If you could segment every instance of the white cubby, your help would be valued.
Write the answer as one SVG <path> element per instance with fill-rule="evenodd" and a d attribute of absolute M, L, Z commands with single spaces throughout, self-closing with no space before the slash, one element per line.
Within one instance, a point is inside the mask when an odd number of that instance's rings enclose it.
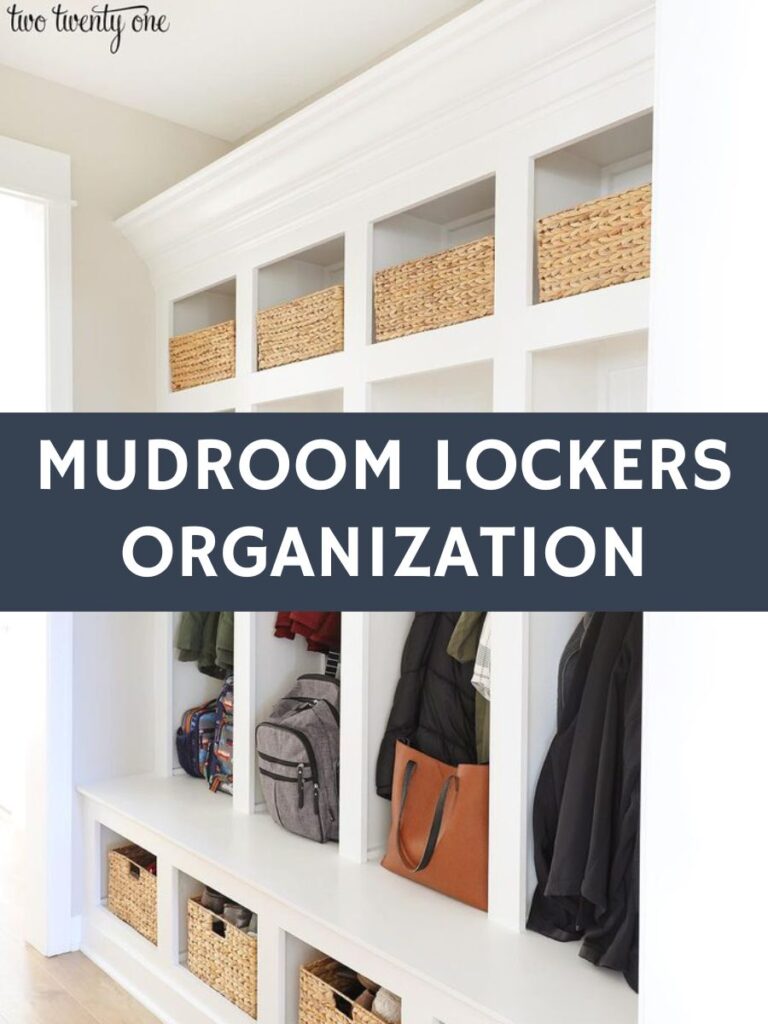
<path fill-rule="evenodd" d="M 652 153 L 653 119 L 651 113 L 646 113 L 597 132 L 538 157 L 534 163 L 534 192 L 533 203 L 534 223 L 531 235 L 535 255 L 535 223 L 541 218 L 596 199 L 650 183 L 652 179 Z M 534 272 L 533 291 L 534 302 L 538 300 L 538 278 L 535 258 L 532 262 Z"/>
<path fill-rule="evenodd" d="M 182 772 L 178 759 L 175 730 L 179 727 L 184 712 L 188 709 L 199 706 L 217 698 L 223 686 L 223 680 L 205 674 L 199 671 L 197 661 L 179 662 L 175 645 L 181 613 L 177 612 L 172 615 L 172 631 L 173 641 L 171 677 L 171 690 L 173 733 L 168 739 L 172 747 L 171 755 L 174 771 Z M 205 786 L 204 779 L 199 781 Z"/>
<path fill-rule="evenodd" d="M 288 398 L 262 402 L 254 407 L 254 411 L 261 413 L 334 413 L 343 412 L 343 388 L 319 392 L 288 397 Z"/>
<path fill-rule="evenodd" d="M 135 845 L 133 841 L 125 836 L 105 826 L 101 825 L 97 830 L 98 854 L 98 882 L 99 898 L 102 903 L 106 904 L 108 893 L 108 854 L 112 850 L 131 845 Z"/>
<path fill-rule="evenodd" d="M 255 648 L 257 652 L 256 679 L 256 722 L 265 720 L 278 700 L 293 686 L 300 675 L 310 673 L 322 673 L 324 669 L 324 654 L 308 650 L 306 640 L 300 636 L 291 639 L 274 636 L 276 612 L 257 612 L 255 616 Z"/>
<path fill-rule="evenodd" d="M 652 113 L 647 113 L 611 126 L 538 157 L 535 161 L 534 214 L 536 219 L 605 196 L 648 183 L 652 180 Z"/>
<path fill-rule="evenodd" d="M 642 412 L 647 409 L 647 332 L 637 332 L 621 336 L 537 351 L 531 357 L 530 410 L 537 412 Z"/>
<path fill-rule="evenodd" d="M 388 838 L 392 809 L 391 802 L 377 795 L 375 780 L 376 764 L 380 746 L 386 727 L 395 691 L 400 675 L 400 668 L 403 646 L 413 619 L 413 612 L 374 612 L 369 616 L 368 745 L 367 785 L 368 801 L 368 832 L 367 839 L 369 856 L 376 858 L 382 855 Z"/>
<path fill-rule="evenodd" d="M 255 274 L 256 311 L 260 312 L 292 301 L 344 282 L 344 236 L 340 235 L 314 245 L 289 256 L 259 267 Z M 258 326 L 255 330 L 256 346 L 258 346 Z M 254 358 L 253 369 L 257 365 Z"/>
<path fill-rule="evenodd" d="M 403 262 L 431 255 L 494 233 L 495 227 L 495 181 L 492 176 L 427 200 L 377 222 L 374 226 L 374 272 Z"/>
<path fill-rule="evenodd" d="M 434 197 L 376 222 L 373 231 L 373 273 L 402 263 L 436 254 L 495 233 L 495 178 L 490 176 Z"/>
<path fill-rule="evenodd" d="M 344 242 L 343 235 L 318 244 L 259 268 L 257 274 L 258 311 L 289 302 L 330 286 L 344 283 Z"/>
<path fill-rule="evenodd" d="M 493 411 L 493 366 L 491 362 L 481 362 L 375 382 L 371 386 L 370 411 L 397 413 L 422 412 L 482 412 Z"/>
<path fill-rule="evenodd" d="M 174 336 L 197 331 L 234 319 L 236 314 L 236 280 L 232 278 L 191 294 L 172 302 L 172 325 L 171 332 Z"/>
<path fill-rule="evenodd" d="M 285 1024 L 298 1024 L 299 1016 L 299 983 L 301 967 L 321 959 L 324 954 L 318 949 L 294 935 L 285 932 L 284 936 L 285 948 Z"/>
<path fill-rule="evenodd" d="M 529 822 L 540 771 L 556 730 L 558 699 L 558 668 L 563 649 L 581 617 L 581 612 L 535 612 L 528 615 L 528 652 L 527 789 L 526 797 Z M 526 896 L 529 903 L 537 884 L 533 856 L 533 837 L 529 829 L 527 848 L 526 877 Z"/>
<path fill-rule="evenodd" d="M 179 963 L 185 967 L 187 963 L 188 943 L 188 919 L 187 910 L 188 900 L 201 897 L 204 890 L 204 884 L 195 878 L 182 871 L 176 871 L 176 877 L 177 881 L 178 939 L 176 952 Z"/>

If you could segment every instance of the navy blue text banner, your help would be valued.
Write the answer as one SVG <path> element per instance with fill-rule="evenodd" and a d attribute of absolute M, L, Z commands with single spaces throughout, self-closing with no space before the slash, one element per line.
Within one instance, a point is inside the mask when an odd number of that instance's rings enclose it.
<path fill-rule="evenodd" d="M 768 416 L 764 415 L 454 414 L 436 415 L 330 414 L 0 415 L 1 526 L 0 531 L 0 610 L 269 610 L 297 608 L 348 610 L 427 609 L 768 610 L 767 470 Z"/>

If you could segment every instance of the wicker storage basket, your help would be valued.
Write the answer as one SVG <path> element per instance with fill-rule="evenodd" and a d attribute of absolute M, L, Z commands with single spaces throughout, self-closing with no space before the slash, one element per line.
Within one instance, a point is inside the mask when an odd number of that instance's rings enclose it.
<path fill-rule="evenodd" d="M 233 924 L 203 907 L 198 899 L 189 899 L 187 911 L 188 931 L 188 969 L 205 983 L 253 1018 L 257 1018 L 257 962 L 258 940 Z"/>
<path fill-rule="evenodd" d="M 539 300 L 543 302 L 647 277 L 650 270 L 651 184 L 573 207 L 540 219 L 537 226 Z"/>
<path fill-rule="evenodd" d="M 358 1024 L 381 1024 L 381 1019 L 370 1011 L 355 1003 L 354 994 L 350 994 L 347 980 L 340 973 L 340 965 L 331 958 L 323 958 L 300 968 L 299 1024 L 348 1024 L 350 1018 Z"/>
<path fill-rule="evenodd" d="M 231 378 L 235 376 L 235 356 L 236 340 L 235 321 L 231 320 L 204 329 L 170 338 L 169 346 L 171 391 L 175 392 L 200 385 Z"/>
<path fill-rule="evenodd" d="M 154 856 L 137 846 L 125 846 L 108 852 L 108 873 L 107 906 L 112 913 L 133 928 L 152 943 L 157 945 L 157 877 L 146 869 L 146 865 L 155 860 Z"/>
<path fill-rule="evenodd" d="M 262 370 L 307 359 L 342 351 L 344 346 L 344 290 L 342 285 L 336 285 L 292 301 L 260 311 L 257 318 L 258 370 Z"/>
<path fill-rule="evenodd" d="M 375 338 L 378 342 L 451 325 L 490 315 L 494 312 L 494 236 L 487 236 L 440 253 L 394 266 L 377 272 L 374 279 Z"/>

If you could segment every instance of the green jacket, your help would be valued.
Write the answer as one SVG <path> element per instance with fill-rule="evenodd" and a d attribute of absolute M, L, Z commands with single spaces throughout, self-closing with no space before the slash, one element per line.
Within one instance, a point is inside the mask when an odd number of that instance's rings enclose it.
<path fill-rule="evenodd" d="M 218 678 L 223 678 L 233 670 L 234 626 L 234 612 L 183 612 L 179 624 L 176 640 L 179 661 L 185 662 L 196 661 L 200 672 Z"/>

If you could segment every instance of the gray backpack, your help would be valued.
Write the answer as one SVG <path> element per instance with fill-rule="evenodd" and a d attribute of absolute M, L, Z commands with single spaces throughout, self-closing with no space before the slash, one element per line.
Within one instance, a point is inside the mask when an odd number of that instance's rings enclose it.
<path fill-rule="evenodd" d="M 327 676 L 309 674 L 299 677 L 295 686 L 273 709 L 268 719 L 258 725 L 256 731 L 257 761 L 267 807 L 273 819 L 287 830 L 319 842 L 338 841 L 339 798 L 338 783 L 340 741 L 339 724 L 339 682 Z"/>

